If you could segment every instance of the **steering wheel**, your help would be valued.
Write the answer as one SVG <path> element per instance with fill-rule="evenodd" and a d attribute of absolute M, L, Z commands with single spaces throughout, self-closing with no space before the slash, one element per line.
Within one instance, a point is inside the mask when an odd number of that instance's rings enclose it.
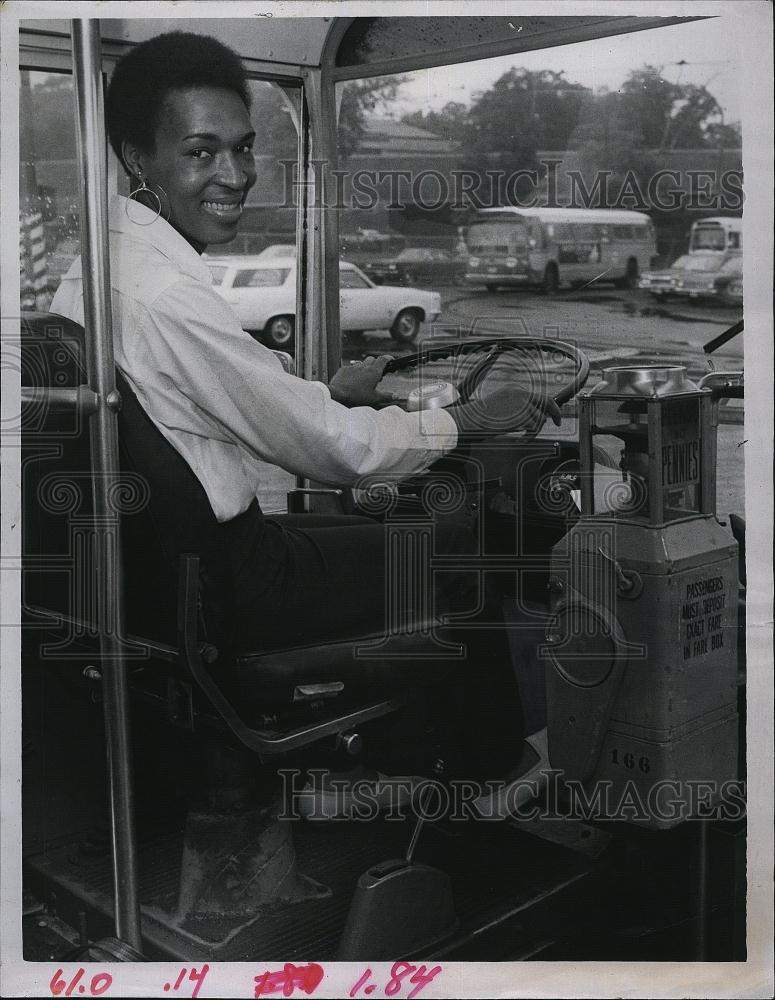
<path fill-rule="evenodd" d="M 468 402 L 493 365 L 506 353 L 537 354 L 545 376 L 552 363 L 557 364 L 558 360 L 571 360 L 575 369 L 570 377 L 555 374 L 554 379 L 562 383 L 552 390 L 554 401 L 560 406 L 572 399 L 583 387 L 589 376 L 589 362 L 585 354 L 572 344 L 553 339 L 528 337 L 473 338 L 464 342 L 430 347 L 419 352 L 392 360 L 385 367 L 383 376 L 425 366 L 436 361 L 449 359 L 466 367 L 464 358 L 481 352 L 482 358 L 472 359 L 470 370 L 465 371 L 456 386 L 460 402 Z"/>
<path fill-rule="evenodd" d="M 542 359 L 541 364 L 545 374 L 550 362 L 572 362 L 572 374 L 555 375 L 556 382 L 552 392 L 555 402 L 560 406 L 572 399 L 584 386 L 589 376 L 589 362 L 585 354 L 572 344 L 553 339 L 522 337 L 479 338 L 427 347 L 421 351 L 389 361 L 383 372 L 383 378 L 440 363 L 444 369 L 442 377 L 448 381 L 450 364 L 453 371 L 459 361 L 465 370 L 455 384 L 459 400 L 463 402 L 469 399 L 498 359 L 507 353 L 535 354 Z M 385 484 L 380 481 L 371 488 L 360 490 L 357 500 L 352 496 L 361 511 L 376 514 L 390 509 L 396 498 L 393 489 L 385 489 Z M 417 477 L 412 477 L 402 485 L 416 489 L 418 504 L 423 492 L 420 483 L 430 474 L 428 470 Z M 523 440 L 535 436 L 538 429 L 524 432 Z M 403 494 L 402 501 L 407 503 L 407 497 Z"/>

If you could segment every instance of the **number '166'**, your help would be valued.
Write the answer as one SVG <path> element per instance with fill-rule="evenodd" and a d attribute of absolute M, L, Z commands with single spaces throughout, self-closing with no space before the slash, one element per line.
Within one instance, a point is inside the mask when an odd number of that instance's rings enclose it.
<path fill-rule="evenodd" d="M 633 770 L 637 767 L 642 773 L 649 773 L 651 766 L 649 757 L 641 755 L 636 758 L 635 754 L 629 751 L 622 753 L 615 747 L 611 752 L 611 762 L 617 766 L 622 766 L 629 770 Z"/>

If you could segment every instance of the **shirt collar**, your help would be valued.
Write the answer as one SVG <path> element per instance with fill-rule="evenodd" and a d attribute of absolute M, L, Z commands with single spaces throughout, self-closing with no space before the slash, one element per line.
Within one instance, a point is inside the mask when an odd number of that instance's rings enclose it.
<path fill-rule="evenodd" d="M 145 243 L 154 248 L 174 263 L 185 273 L 196 279 L 210 284 L 212 280 L 210 269 L 184 237 L 158 214 L 132 198 L 132 204 L 128 205 L 130 199 L 116 195 L 111 201 L 109 215 L 109 228 L 111 233 L 119 233 L 137 241 Z"/>

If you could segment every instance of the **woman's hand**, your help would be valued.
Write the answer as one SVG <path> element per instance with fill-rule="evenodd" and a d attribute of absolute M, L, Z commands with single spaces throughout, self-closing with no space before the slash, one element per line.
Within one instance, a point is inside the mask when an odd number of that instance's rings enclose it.
<path fill-rule="evenodd" d="M 527 390 L 514 386 L 501 386 L 490 392 L 486 396 L 476 393 L 469 402 L 449 407 L 447 411 L 456 423 L 461 441 L 472 438 L 477 439 L 520 430 L 537 433 L 549 416 L 558 427 L 561 422 L 560 409 L 554 400 L 545 394 Z"/>
<path fill-rule="evenodd" d="M 392 355 L 382 355 L 378 357 L 369 356 L 362 361 L 356 361 L 341 367 L 335 374 L 329 384 L 329 390 L 333 399 L 346 407 L 363 406 L 380 407 L 392 401 L 393 396 L 376 388 L 383 375 L 384 369 L 389 361 L 393 360 Z"/>

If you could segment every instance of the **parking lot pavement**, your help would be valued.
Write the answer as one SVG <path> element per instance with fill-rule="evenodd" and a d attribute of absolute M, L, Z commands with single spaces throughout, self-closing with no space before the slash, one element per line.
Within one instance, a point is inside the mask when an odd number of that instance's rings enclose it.
<path fill-rule="evenodd" d="M 551 297 L 526 289 L 504 290 L 493 293 L 475 288 L 435 288 L 442 296 L 442 314 L 434 323 L 421 325 L 420 340 L 435 337 L 514 335 L 548 336 L 576 343 L 592 357 L 636 358 L 706 367 L 702 346 L 739 319 L 741 310 L 713 302 L 705 303 L 679 299 L 665 304 L 657 303 L 647 292 L 600 287 L 562 291 Z M 346 358 L 387 351 L 403 356 L 416 350 L 416 345 L 396 345 L 386 331 L 368 332 L 358 344 L 345 342 L 344 353 Z M 742 368 L 743 338 L 738 336 L 713 355 L 715 367 Z"/>
<path fill-rule="evenodd" d="M 563 291 L 552 297 L 522 289 L 492 293 L 472 289 L 450 289 L 442 294 L 443 313 L 434 327 L 456 327 L 462 332 L 546 336 L 577 342 L 581 348 L 592 350 L 627 350 L 659 357 L 663 354 L 686 355 L 701 353 L 702 345 L 740 318 L 739 310 L 714 303 L 705 304 L 679 300 L 666 304 L 658 304 L 648 293 L 601 287 Z M 742 360 L 742 338 L 737 338 L 718 353 Z"/>

